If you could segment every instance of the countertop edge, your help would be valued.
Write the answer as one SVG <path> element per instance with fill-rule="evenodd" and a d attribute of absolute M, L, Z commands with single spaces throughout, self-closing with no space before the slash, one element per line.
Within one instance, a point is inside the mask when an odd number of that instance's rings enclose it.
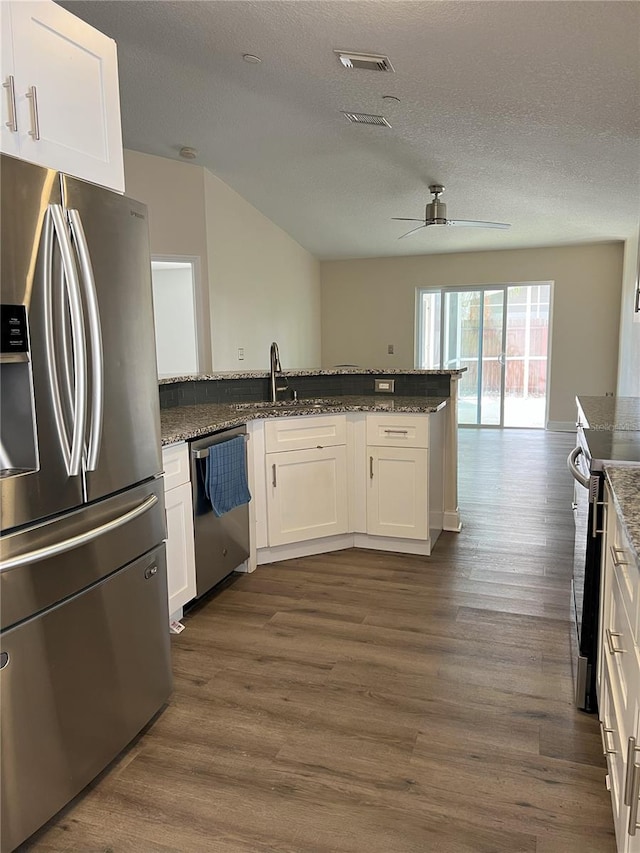
<path fill-rule="evenodd" d="M 380 401 L 374 404 L 347 404 L 315 408 L 303 407 L 293 410 L 286 408 L 279 410 L 248 409 L 236 412 L 230 417 L 225 415 L 219 420 L 215 419 L 197 426 L 190 427 L 189 430 L 163 429 L 161 440 L 162 447 L 201 437 L 221 430 L 228 429 L 256 420 L 269 420 L 275 418 L 310 416 L 359 412 L 387 414 L 391 413 L 420 414 L 433 414 L 445 408 L 449 398 L 432 398 L 433 402 L 422 404 L 399 404 L 390 409 L 388 402 Z M 161 411 L 172 412 L 182 409 L 188 410 L 192 407 L 186 406 Z M 204 405 L 217 406 L 221 404 L 199 404 Z"/>
<path fill-rule="evenodd" d="M 431 370 L 409 368 L 339 368 L 317 369 L 291 369 L 281 371 L 281 375 L 289 377 L 343 375 L 421 375 L 425 376 L 434 375 L 442 375 L 459 376 L 466 372 L 467 367 L 453 369 Z M 217 381 L 235 379 L 267 379 L 271 376 L 269 370 L 257 370 L 253 371 L 224 371 L 205 374 L 190 374 L 172 377 L 164 377 L 158 380 L 159 385 L 172 384 L 182 382 L 211 381 Z"/>
<path fill-rule="evenodd" d="M 640 465 L 628 465 L 604 464 L 604 470 L 606 479 L 610 487 L 616 512 L 633 552 L 633 556 L 640 570 Z M 628 477 L 630 472 L 635 472 L 631 475 L 637 480 L 637 486 L 633 487 L 638 491 L 637 505 L 632 496 L 625 495 L 624 491 L 628 486 L 619 482 L 620 477 Z M 627 504 L 630 500 L 635 514 L 633 521 L 629 520 L 629 508 Z"/>

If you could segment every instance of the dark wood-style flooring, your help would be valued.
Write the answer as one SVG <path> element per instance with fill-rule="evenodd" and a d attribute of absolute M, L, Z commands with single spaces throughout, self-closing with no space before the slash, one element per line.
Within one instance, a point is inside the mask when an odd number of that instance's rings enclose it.
<path fill-rule="evenodd" d="M 37 853 L 276 853 L 612 853 L 616 850 L 597 719 L 573 709 L 569 646 L 569 579 L 572 548 L 571 483 L 565 462 L 573 437 L 536 431 L 464 431 L 460 434 L 460 504 L 465 527 L 460 534 L 444 533 L 430 558 L 351 550 L 260 567 L 253 575 L 240 577 L 185 618 L 186 631 L 172 638 L 175 687 L 169 706 L 144 733 L 88 790 L 20 849 Z"/>

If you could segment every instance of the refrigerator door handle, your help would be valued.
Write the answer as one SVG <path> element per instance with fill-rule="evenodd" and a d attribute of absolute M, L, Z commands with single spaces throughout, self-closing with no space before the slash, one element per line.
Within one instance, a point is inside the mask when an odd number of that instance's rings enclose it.
<path fill-rule="evenodd" d="M 75 382 L 73 408 L 73 431 L 68 469 L 70 476 L 78 476 L 81 472 L 86 423 L 87 381 L 86 346 L 81 295 L 78 277 L 73 258 L 70 238 L 65 223 L 61 205 L 51 204 L 49 208 L 60 249 L 68 294 L 73 348 L 73 367 Z"/>
<path fill-rule="evenodd" d="M 105 534 L 123 526 L 147 512 L 158 503 L 158 497 L 153 493 L 140 504 L 122 515 L 93 529 L 48 546 L 31 551 L 0 562 L 0 574 L 4 572 L 56 556 L 74 549 L 97 539 Z"/>
<path fill-rule="evenodd" d="M 57 367 L 57 361 L 54 340 L 53 317 L 53 293 L 52 274 L 53 252 L 53 216 L 48 212 L 44 220 L 42 236 L 45 257 L 43 287 L 44 285 L 45 327 L 45 346 L 47 355 L 46 362 L 48 372 L 55 425 L 67 472 L 70 473 L 71 449 L 63 412 Z"/>
<path fill-rule="evenodd" d="M 71 231 L 75 243 L 80 264 L 89 328 L 89 343 L 91 355 L 91 414 L 90 418 L 87 463 L 87 471 L 94 471 L 97 466 L 102 434 L 104 401 L 104 368 L 102 334 L 96 287 L 91 259 L 81 218 L 78 210 L 69 208 L 68 213 Z"/>

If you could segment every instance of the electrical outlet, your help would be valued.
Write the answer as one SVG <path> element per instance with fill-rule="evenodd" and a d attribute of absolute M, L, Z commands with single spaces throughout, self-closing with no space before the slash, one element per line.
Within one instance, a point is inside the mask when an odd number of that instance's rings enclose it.
<path fill-rule="evenodd" d="M 238 350 L 238 360 L 244 360 L 244 349 L 243 347 L 239 347 Z"/>
<path fill-rule="evenodd" d="M 388 344 L 388 350 L 387 348 L 388 354 L 394 354 L 394 345 L 392 344 Z"/>
<path fill-rule="evenodd" d="M 395 379 L 379 379 L 375 378 L 375 392 L 395 393 Z"/>

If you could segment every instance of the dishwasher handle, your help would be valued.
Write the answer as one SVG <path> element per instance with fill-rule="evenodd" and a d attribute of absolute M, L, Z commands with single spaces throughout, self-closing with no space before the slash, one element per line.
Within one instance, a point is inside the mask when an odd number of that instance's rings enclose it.
<path fill-rule="evenodd" d="M 567 459 L 567 466 L 573 477 L 579 484 L 586 488 L 590 488 L 590 479 L 583 474 L 577 466 L 576 462 L 579 455 L 583 454 L 583 450 L 580 446 L 576 446 L 570 453 Z"/>
<path fill-rule="evenodd" d="M 208 457 L 209 453 L 209 447 L 198 449 L 192 449 L 191 453 L 195 459 L 203 459 Z M 222 443 L 226 441 L 232 440 L 239 436 L 235 435 L 231 437 L 226 438 L 221 441 L 214 442 L 209 446 L 215 446 Z M 244 434 L 243 437 L 246 443 L 249 438 L 248 434 Z"/>

